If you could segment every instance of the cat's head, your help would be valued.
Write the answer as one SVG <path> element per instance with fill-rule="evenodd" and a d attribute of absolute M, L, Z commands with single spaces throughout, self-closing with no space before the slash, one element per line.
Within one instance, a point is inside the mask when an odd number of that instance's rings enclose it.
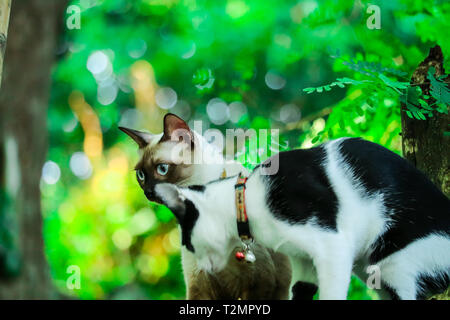
<path fill-rule="evenodd" d="M 173 114 L 168 113 L 164 118 L 164 129 L 162 134 L 153 134 L 122 127 L 118 128 L 124 132 L 134 140 L 138 145 L 141 158 L 135 167 L 137 181 L 147 197 L 151 201 L 157 201 L 154 192 L 154 188 L 156 184 L 165 182 L 180 185 L 186 185 L 197 183 L 202 176 L 201 171 L 202 167 L 195 164 L 194 158 L 196 153 L 201 152 L 203 144 L 202 137 L 191 130 L 184 120 Z"/>
<path fill-rule="evenodd" d="M 185 188 L 181 188 L 172 184 L 165 183 L 156 185 L 155 192 L 157 198 L 173 212 L 181 228 L 182 240 L 182 245 L 194 254 L 198 268 L 207 272 L 218 272 L 224 269 L 233 250 L 240 244 L 235 219 L 222 211 L 217 201 L 217 197 L 210 193 L 207 186 L 192 186 Z M 225 212 L 230 210 L 225 208 Z"/>

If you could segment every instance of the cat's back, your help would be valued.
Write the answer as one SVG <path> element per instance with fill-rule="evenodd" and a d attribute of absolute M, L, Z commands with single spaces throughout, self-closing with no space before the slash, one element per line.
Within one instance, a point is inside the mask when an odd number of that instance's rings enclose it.
<path fill-rule="evenodd" d="M 433 217 L 436 222 L 436 227 L 440 226 L 441 230 L 450 233 L 450 201 L 424 174 L 405 159 L 391 151 L 377 144 L 358 138 L 345 138 L 337 142 L 339 155 L 345 165 L 349 166 L 356 180 L 361 184 L 368 195 L 380 192 L 383 194 L 384 201 L 388 208 L 392 208 L 398 214 L 406 211 L 410 214 L 409 218 L 413 217 L 418 218 L 427 213 L 428 217 Z"/>
<path fill-rule="evenodd" d="M 314 218 L 315 222 L 327 228 L 336 229 L 336 213 L 338 205 L 338 199 L 331 185 L 326 172 L 325 163 L 327 157 L 327 153 L 324 144 L 320 146 L 308 149 L 299 149 L 282 152 L 270 158 L 261 165 L 263 174 L 263 178 L 267 184 L 267 202 L 271 210 L 279 219 L 289 221 L 292 223 L 306 223 L 309 219 Z"/>
<path fill-rule="evenodd" d="M 345 138 L 337 141 L 338 145 L 338 151 L 344 162 L 350 166 L 357 179 L 363 184 L 365 189 L 369 192 L 375 192 L 378 190 L 401 190 L 405 195 L 412 196 L 416 196 L 421 195 L 421 198 L 426 198 L 433 199 L 434 204 L 448 207 L 449 203 L 448 199 L 424 174 L 405 159 L 386 148 L 374 143 L 358 138 Z"/>
<path fill-rule="evenodd" d="M 379 193 L 382 197 L 386 216 L 391 220 L 389 229 L 385 232 L 379 245 L 375 244 L 371 257 L 371 261 L 378 261 L 418 240 L 437 234 L 450 238 L 450 201 L 423 173 L 402 157 L 377 144 L 357 138 L 347 138 L 339 141 L 336 150 L 345 165 L 351 169 L 353 176 L 362 187 L 367 196 Z"/>
<path fill-rule="evenodd" d="M 317 147 L 306 149 L 300 149 L 282 152 L 270 158 L 271 168 L 264 178 L 268 183 L 267 200 L 272 210 L 279 218 L 296 223 L 304 223 L 313 217 L 319 225 L 336 230 L 336 218 L 342 195 L 339 191 L 342 187 L 333 170 L 346 172 L 349 183 L 362 191 L 361 197 L 370 197 L 375 194 L 381 194 L 386 210 L 395 215 L 399 228 L 404 227 L 402 232 L 409 233 L 409 240 L 427 235 L 431 232 L 438 232 L 450 234 L 450 201 L 426 176 L 407 161 L 393 152 L 377 144 L 358 138 L 343 138 L 327 142 Z M 409 226 L 403 226 L 402 221 L 408 222 Z"/>

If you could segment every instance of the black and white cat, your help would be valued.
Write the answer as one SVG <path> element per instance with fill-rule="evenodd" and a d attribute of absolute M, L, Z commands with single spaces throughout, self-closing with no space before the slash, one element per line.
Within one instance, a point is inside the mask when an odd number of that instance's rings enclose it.
<path fill-rule="evenodd" d="M 372 264 L 379 268 L 384 297 L 407 299 L 420 299 L 448 289 L 450 273 L 450 201 L 419 171 L 401 157 L 376 144 L 355 138 L 344 138 L 328 142 L 316 148 L 278 153 L 279 169 L 275 175 L 264 175 L 273 158 L 256 167 L 246 182 L 245 202 L 250 230 L 256 242 L 290 256 L 291 260 L 299 263 L 293 266 L 295 278 L 299 280 L 318 283 L 320 299 L 346 299 L 352 272 L 364 280 L 367 276 L 366 268 Z M 180 188 L 170 184 L 156 185 L 156 194 L 172 211 L 179 221 L 186 245 L 196 256 L 199 268 L 210 272 L 223 269 L 231 251 L 241 244 L 237 229 L 235 201 L 235 190 L 236 176 L 219 181 L 212 182 L 202 187 Z"/>

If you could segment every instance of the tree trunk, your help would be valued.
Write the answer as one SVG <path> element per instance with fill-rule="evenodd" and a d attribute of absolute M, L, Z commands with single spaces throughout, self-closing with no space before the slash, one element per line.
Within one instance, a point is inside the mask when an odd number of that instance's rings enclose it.
<path fill-rule="evenodd" d="M 402 126 L 402 142 L 403 156 L 429 177 L 434 183 L 439 188 L 448 196 L 450 196 L 450 137 L 445 135 L 444 132 L 449 131 L 450 118 L 450 114 L 442 114 L 434 112 L 433 117 L 425 120 L 418 120 L 409 118 L 404 111 L 406 110 L 406 106 L 402 104 L 401 120 Z M 430 95 L 430 83 L 427 77 L 429 67 L 434 67 L 436 70 L 436 77 L 446 74 L 443 65 L 443 55 L 440 46 L 436 46 L 430 50 L 428 57 L 416 68 L 411 79 L 411 83 L 419 83 L 424 94 Z M 430 102 L 435 103 L 432 99 Z"/>
<path fill-rule="evenodd" d="M 46 123 L 49 92 L 51 66 L 54 61 L 58 28 L 63 22 L 62 15 L 66 2 L 57 0 L 17 0 L 12 3 L 8 42 L 6 49 L 2 88 L 0 94 L 0 245 L 0 299 L 47 299 L 57 297 L 53 288 L 44 252 L 40 195 L 40 179 L 47 148 L 47 127 Z"/>
<path fill-rule="evenodd" d="M 1 83 L 3 67 L 4 56 L 6 47 L 7 35 L 7 31 L 8 29 L 10 12 L 11 0 L 1 0 L 0 5 L 0 86 L 1 88 Z"/>
<path fill-rule="evenodd" d="M 450 114 L 443 114 L 434 112 L 433 117 L 425 120 L 418 120 L 409 118 L 406 114 L 406 106 L 402 104 L 401 120 L 402 126 L 402 142 L 403 156 L 429 177 L 434 183 L 441 190 L 449 197 L 450 193 L 450 137 L 445 135 L 444 132 L 449 131 L 450 118 Z M 436 70 L 435 77 L 446 74 L 442 64 L 444 59 L 441 48 L 435 45 L 430 51 L 428 56 L 419 65 L 412 75 L 410 83 L 419 83 L 424 94 L 430 95 L 430 83 L 427 77 L 428 69 L 433 66 Z M 450 288 L 445 293 L 431 297 L 432 299 L 447 300 L 450 298 Z M 431 98 L 430 103 L 436 102 Z"/>

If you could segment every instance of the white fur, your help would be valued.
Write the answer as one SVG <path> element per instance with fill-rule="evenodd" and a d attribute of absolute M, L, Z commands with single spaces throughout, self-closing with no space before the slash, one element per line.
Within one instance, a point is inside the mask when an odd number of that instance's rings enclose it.
<path fill-rule="evenodd" d="M 427 275 L 431 275 L 437 270 L 450 270 L 450 238 L 437 234 L 432 234 L 424 238 L 419 239 L 411 243 L 403 249 L 387 257 L 378 263 L 381 271 L 382 278 L 397 290 L 397 294 L 403 299 L 417 299 L 417 294 L 421 293 L 422 288 L 416 288 L 416 279 L 419 274 Z"/>
<path fill-rule="evenodd" d="M 226 176 L 233 176 L 243 172 L 244 174 L 248 174 L 248 170 L 243 167 L 238 161 L 226 161 L 223 156 L 221 151 L 215 146 L 207 142 L 205 138 L 196 132 L 192 131 L 194 133 L 195 145 L 194 152 L 196 153 L 194 159 L 202 159 L 204 162 L 197 163 L 192 166 L 192 173 L 188 179 L 180 183 L 181 186 L 196 185 L 201 185 L 220 178 L 225 169 Z M 209 261 L 209 259 L 198 262 L 192 253 L 183 246 L 181 250 L 181 259 L 186 288 L 190 287 L 189 286 L 190 275 L 198 270 L 197 265 L 199 262 L 203 267 L 203 269 L 207 269 L 212 272 L 213 268 Z M 217 235 L 221 235 L 221 230 L 215 230 L 218 226 L 216 224 L 212 224 L 208 230 L 214 230 Z M 220 207 L 214 207 L 209 214 L 215 215 L 220 214 L 218 208 Z M 165 155 L 167 156 L 167 153 L 161 153 L 161 157 Z M 214 217 L 220 219 L 220 215 Z M 159 141 L 160 138 L 154 140 Z"/>
<path fill-rule="evenodd" d="M 193 228 L 191 241 L 196 251 L 204 251 L 208 254 L 195 255 L 202 258 L 197 260 L 198 267 L 208 272 L 216 272 L 224 269 L 228 260 L 227 256 L 224 260 L 224 254 L 229 256 L 235 247 L 240 243 L 236 227 L 236 221 L 231 217 L 236 217 L 236 209 L 234 206 L 230 207 L 229 203 L 234 201 L 234 193 L 221 193 L 222 186 L 226 185 L 228 189 L 234 189 L 235 179 L 229 179 L 220 184 L 212 184 L 211 187 L 206 189 L 204 193 L 193 192 L 189 190 L 183 190 L 183 192 L 198 208 L 199 212 L 208 212 L 203 216 L 201 225 L 197 223 Z M 212 200 L 212 205 L 201 200 L 206 198 Z M 205 237 L 209 239 L 208 242 L 204 242 Z"/>

